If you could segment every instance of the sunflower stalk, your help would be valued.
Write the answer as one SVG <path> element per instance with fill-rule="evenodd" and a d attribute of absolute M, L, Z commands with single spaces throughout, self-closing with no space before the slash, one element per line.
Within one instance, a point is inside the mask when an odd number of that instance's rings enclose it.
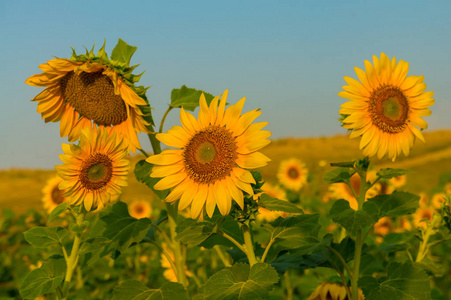
<path fill-rule="evenodd" d="M 436 224 L 440 222 L 441 218 L 441 216 L 435 213 L 430 224 L 428 224 L 426 231 L 422 231 L 422 240 L 420 244 L 420 246 L 415 262 L 421 262 L 426 255 L 429 250 L 429 246 L 428 244 L 430 236 L 435 232 L 434 228 Z"/>
<path fill-rule="evenodd" d="M 252 239 L 249 226 L 243 223 L 242 225 L 242 229 L 245 243 L 244 245 L 246 252 L 245 252 L 248 258 L 250 266 L 252 267 L 253 265 L 257 263 L 257 261 L 253 247 Z"/>
<path fill-rule="evenodd" d="M 166 207 L 168 214 L 168 221 L 170 228 L 170 232 L 172 243 L 172 247 L 174 251 L 175 264 L 176 268 L 177 281 L 182 284 L 186 287 L 187 285 L 185 273 L 185 264 L 184 257 L 182 253 L 181 244 L 175 238 L 177 234 L 176 232 L 178 213 L 178 204 L 171 205 L 170 203 L 166 203 Z"/>

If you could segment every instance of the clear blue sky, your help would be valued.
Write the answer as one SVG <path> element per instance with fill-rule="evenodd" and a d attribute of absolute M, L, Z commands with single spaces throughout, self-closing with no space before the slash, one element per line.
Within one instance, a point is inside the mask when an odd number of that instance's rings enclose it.
<path fill-rule="evenodd" d="M 171 90 L 185 84 L 217 95 L 228 89 L 231 104 L 246 95 L 245 111 L 260 107 L 264 111 L 258 120 L 271 122 L 267 128 L 273 132 L 273 139 L 284 137 L 328 136 L 345 132 L 337 121 L 339 105 L 345 101 L 336 95 L 344 84 L 343 75 L 355 77 L 353 66 L 363 67 L 363 60 L 384 52 L 390 57 L 395 56 L 410 63 L 409 75 L 424 75 L 429 90 L 435 91 L 436 103 L 432 108 L 433 115 L 426 118 L 431 130 L 451 127 L 451 78 L 450 74 L 451 50 L 451 1 L 351 1 L 234 1 L 0 1 L 0 60 L 2 68 L 0 84 L 0 169 L 13 167 L 34 168 L 50 168 L 60 163 L 61 143 L 68 141 L 59 137 L 59 123 L 45 124 L 36 112 L 36 103 L 28 101 L 42 90 L 23 84 L 26 78 L 41 71 L 36 67 L 54 57 L 71 57 L 70 45 L 80 51 L 96 42 L 96 51 L 106 38 L 109 54 L 119 38 L 139 48 L 132 59 L 132 64 L 141 64 L 137 72 L 146 70 L 139 83 L 151 87 L 147 94 L 154 109 L 154 117 L 158 124 L 168 103 Z M 178 123 L 178 113 L 174 113 L 166 122 L 166 129 Z M 144 149 L 151 149 L 145 135 L 141 139 Z"/>

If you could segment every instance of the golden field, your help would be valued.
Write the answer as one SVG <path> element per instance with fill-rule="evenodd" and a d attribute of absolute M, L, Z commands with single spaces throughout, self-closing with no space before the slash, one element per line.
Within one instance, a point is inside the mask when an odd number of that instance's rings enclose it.
<path fill-rule="evenodd" d="M 262 151 L 266 155 L 273 160 L 261 171 L 264 179 L 275 184 L 278 165 L 282 160 L 293 157 L 297 157 L 305 163 L 311 174 L 309 186 L 305 192 L 310 194 L 314 193 L 321 197 L 327 189 L 327 185 L 321 182 L 322 175 L 329 169 L 328 163 L 333 162 L 348 161 L 362 155 L 358 147 L 360 139 L 350 139 L 345 134 L 331 137 L 299 138 L 282 139 L 274 141 Z M 424 133 L 426 143 L 417 140 L 408 158 L 401 156 L 394 163 L 386 159 L 382 160 L 372 159 L 372 164 L 375 169 L 390 167 L 391 168 L 404 168 L 414 171 L 407 175 L 407 183 L 404 189 L 414 193 L 426 192 L 431 193 L 436 189 L 440 182 L 440 175 L 451 172 L 451 130 L 441 130 Z M 1 210 L 9 208 L 20 214 L 31 208 L 41 209 L 42 189 L 48 179 L 57 173 L 53 170 L 8 169 L 0 171 L 0 206 Z M 154 196 L 149 193 L 149 189 L 143 184 L 139 183 L 131 172 L 128 187 L 124 189 L 122 200 L 128 202 L 139 199 L 150 199 Z M 133 164 L 144 157 L 138 155 L 131 158 Z M 324 159 L 327 163 L 327 167 L 320 167 L 319 162 Z"/>

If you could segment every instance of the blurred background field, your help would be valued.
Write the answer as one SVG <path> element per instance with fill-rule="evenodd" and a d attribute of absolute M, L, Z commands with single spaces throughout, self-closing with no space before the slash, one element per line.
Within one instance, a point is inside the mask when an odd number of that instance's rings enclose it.
<path fill-rule="evenodd" d="M 281 161 L 293 157 L 301 159 L 306 165 L 310 172 L 310 181 L 304 192 L 309 194 L 314 193 L 319 197 L 325 194 L 327 187 L 322 181 L 323 173 L 330 169 L 329 163 L 334 162 L 347 161 L 362 155 L 358 147 L 359 139 L 350 139 L 346 134 L 330 137 L 304 138 L 288 138 L 274 141 L 261 151 L 273 160 L 266 167 L 261 170 L 264 180 L 273 183 L 277 183 L 277 171 Z M 426 144 L 417 140 L 408 158 L 402 156 L 393 163 L 389 159 L 382 160 L 372 159 L 372 164 L 375 169 L 385 167 L 410 169 L 414 172 L 407 175 L 407 182 L 404 190 L 414 193 L 424 192 L 429 194 L 433 193 L 440 183 L 440 176 L 451 172 L 451 129 L 425 133 Z M 57 172 L 52 170 L 10 169 L 0 171 L 0 206 L 1 210 L 10 208 L 19 215 L 31 208 L 42 210 L 42 189 L 49 178 Z M 128 187 L 124 189 L 121 201 L 128 202 L 136 200 L 146 200 L 152 202 L 153 196 L 147 187 L 136 180 L 133 173 L 131 173 Z M 144 158 L 141 154 L 131 158 L 133 164 Z"/>

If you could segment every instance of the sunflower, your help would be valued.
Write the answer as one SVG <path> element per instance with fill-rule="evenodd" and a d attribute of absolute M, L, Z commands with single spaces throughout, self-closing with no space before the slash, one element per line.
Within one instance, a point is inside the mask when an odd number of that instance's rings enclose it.
<path fill-rule="evenodd" d="M 442 206 L 442 203 L 446 203 L 446 197 L 447 197 L 445 193 L 437 193 L 433 195 L 432 200 L 432 205 L 435 209 L 440 210 Z"/>
<path fill-rule="evenodd" d="M 317 287 L 313 293 L 309 296 L 308 300 L 350 300 L 347 296 L 345 286 L 341 284 L 335 283 L 325 282 Z M 362 293 L 361 289 L 358 289 L 358 300 L 364 300 L 365 298 Z"/>
<path fill-rule="evenodd" d="M 225 110 L 228 91 L 226 89 L 219 102 L 219 96 L 215 97 L 208 106 L 204 95 L 202 94 L 199 101 L 200 105 L 198 120 L 181 107 L 180 116 L 182 126 L 175 126 L 166 133 L 157 134 L 156 138 L 167 145 L 179 149 L 165 150 L 161 154 L 149 157 L 146 161 L 155 165 L 150 176 L 156 178 L 164 177 L 155 185 L 154 189 L 163 190 L 173 188 L 172 192 L 165 198 L 166 202 L 173 202 L 179 199 L 179 211 L 191 206 L 190 214 L 192 218 L 202 218 L 204 209 L 211 218 L 217 205 L 222 215 L 227 215 L 231 209 L 232 199 L 243 209 L 244 201 L 242 190 L 251 196 L 254 194 L 251 184 L 256 182 L 248 170 L 265 166 L 270 159 L 258 151 L 270 142 L 267 138 L 272 134 L 268 131 L 261 131 L 267 122 L 251 124 L 261 113 L 259 108 L 240 115 L 245 102 L 245 98 Z"/>
<path fill-rule="evenodd" d="M 428 125 L 421 117 L 428 116 L 432 113 L 428 108 L 434 104 L 433 91 L 425 92 L 426 86 L 423 82 L 424 76 L 407 76 L 409 64 L 401 59 L 397 64 L 396 57 L 391 60 L 382 52 L 380 60 L 373 55 L 374 67 L 369 61 L 365 61 L 366 72 L 356 67 L 355 71 L 360 82 L 352 78 L 345 76 L 344 78 L 348 85 L 343 87 L 344 90 L 337 95 L 351 100 L 341 105 L 342 109 L 338 112 L 343 115 L 343 127 L 351 131 L 350 138 L 361 137 L 360 148 L 365 156 L 376 156 L 380 159 L 386 155 L 393 160 L 403 152 L 407 157 L 416 137 L 424 142 L 424 137 L 419 129 L 427 129 Z"/>
<path fill-rule="evenodd" d="M 413 220 L 414 226 L 418 228 L 421 227 L 425 229 L 427 228 L 427 223 L 425 222 L 431 222 L 433 217 L 434 211 L 435 210 L 431 207 L 427 206 L 424 206 L 417 209 L 414 215 L 414 219 Z"/>
<path fill-rule="evenodd" d="M 43 197 L 42 199 L 43 205 L 48 214 L 50 214 L 53 210 L 55 208 L 60 204 L 67 201 L 68 199 L 67 198 L 63 196 L 64 192 L 64 191 L 59 189 L 58 186 L 63 180 L 62 178 L 58 176 L 54 176 L 48 180 L 42 191 L 43 193 Z"/>
<path fill-rule="evenodd" d="M 83 203 L 87 211 L 89 211 L 116 199 L 121 192 L 123 186 L 127 186 L 128 172 L 130 165 L 129 161 L 125 158 L 127 154 L 127 150 L 117 138 L 116 133 L 110 133 L 104 129 L 96 129 L 84 129 L 82 132 L 79 146 L 75 145 L 61 144 L 65 155 L 60 155 L 63 165 L 55 166 L 58 175 L 64 179 L 59 185 L 60 189 L 66 190 L 64 196 L 69 197 L 71 205 L 78 205 Z"/>
<path fill-rule="evenodd" d="M 279 216 L 284 217 L 284 218 L 288 216 L 288 214 L 284 212 L 276 211 L 271 211 L 263 207 L 259 207 L 258 210 L 259 214 L 257 215 L 257 219 L 261 221 L 266 220 L 267 222 L 271 222 L 278 218 Z M 272 185 L 268 183 L 264 183 L 262 187 L 261 186 L 262 191 L 272 197 L 282 200 L 287 201 L 286 196 L 286 194 L 284 190 L 278 186 Z"/>
<path fill-rule="evenodd" d="M 148 201 L 140 200 L 136 200 L 131 203 L 128 207 L 129 213 L 132 217 L 137 219 L 146 218 L 150 217 L 152 210 L 151 206 Z"/>
<path fill-rule="evenodd" d="M 149 133 L 148 127 L 151 121 L 150 113 L 146 114 L 142 110 L 150 111 L 149 106 L 145 99 L 145 87 L 135 87 L 134 83 L 138 81 L 140 76 L 131 75 L 131 71 L 137 66 L 129 67 L 129 60 L 136 47 L 129 46 L 121 40 L 113 51 L 114 55 L 116 49 L 131 49 L 131 53 L 125 63 L 117 59 L 117 54 L 112 56 L 110 61 L 104 50 L 105 44 L 95 56 L 92 50 L 84 55 L 77 55 L 74 50 L 71 59 L 61 58 L 56 58 L 38 66 L 44 73 L 33 75 L 24 82 L 30 85 L 46 88 L 32 100 L 38 102 L 37 111 L 46 122 L 60 122 L 60 137 L 68 136 L 69 143 L 79 139 L 83 128 L 96 127 L 105 127 L 109 131 L 116 132 L 119 139 L 123 139 L 128 149 L 134 153 L 137 148 L 141 148 L 137 133 L 142 132 Z"/>
<path fill-rule="evenodd" d="M 390 184 L 396 189 L 397 189 L 405 185 L 406 183 L 406 175 L 402 175 L 400 176 L 391 178 L 389 181 Z"/>
<path fill-rule="evenodd" d="M 289 189 L 296 191 L 298 191 L 307 183 L 308 171 L 303 162 L 295 158 L 290 158 L 292 159 L 285 160 L 280 163 L 279 170 L 277 174 L 277 177 L 280 183 Z"/>
<path fill-rule="evenodd" d="M 391 232 L 393 228 L 391 219 L 388 217 L 383 217 L 375 224 L 374 225 L 374 233 L 379 235 L 384 236 Z"/>

